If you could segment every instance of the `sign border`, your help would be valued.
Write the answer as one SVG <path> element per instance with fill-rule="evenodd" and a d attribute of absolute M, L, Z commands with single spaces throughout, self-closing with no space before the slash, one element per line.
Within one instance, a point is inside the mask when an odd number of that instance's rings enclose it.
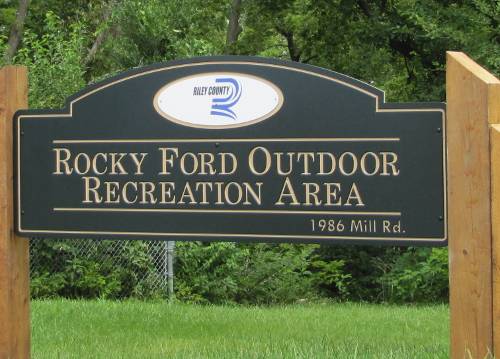
<path fill-rule="evenodd" d="M 402 245 L 420 245 L 447 246 L 448 230 L 447 176 L 446 127 L 445 104 L 437 102 L 421 103 L 386 103 L 384 92 L 370 85 L 345 75 L 313 66 L 271 59 L 233 56 L 235 57 L 204 57 L 155 65 L 126 72 L 86 88 L 68 99 L 65 108 L 61 110 L 20 110 L 14 116 L 14 136 L 17 155 L 15 159 L 16 170 L 15 174 L 16 194 L 16 230 L 20 235 L 39 234 L 46 233 L 62 237 L 66 234 L 81 234 L 85 236 L 94 236 L 103 238 L 144 236 L 154 238 L 169 236 L 182 238 L 186 237 L 205 239 L 217 238 L 221 240 L 230 241 L 244 238 L 257 241 L 272 242 L 278 240 L 290 242 L 299 239 L 310 239 L 310 243 L 321 243 L 336 244 L 353 243 L 366 244 L 372 242 L 379 244 Z M 375 113 L 394 112 L 441 112 L 443 126 L 441 130 L 443 141 L 443 149 L 444 223 L 444 234 L 443 238 L 393 237 L 372 237 L 300 235 L 253 234 L 205 233 L 148 232 L 90 231 L 33 230 L 22 229 L 22 216 L 20 184 L 21 163 L 20 159 L 21 139 L 21 120 L 28 118 L 72 118 L 74 104 L 87 97 L 109 87 L 128 80 L 158 72 L 173 70 L 183 68 L 203 66 L 209 65 L 246 65 L 278 68 L 314 76 L 341 84 L 375 99 Z M 210 141 L 213 139 L 198 139 L 202 141 Z M 123 141 L 134 141 L 132 138 Z M 361 86 L 371 89 L 369 91 Z"/>

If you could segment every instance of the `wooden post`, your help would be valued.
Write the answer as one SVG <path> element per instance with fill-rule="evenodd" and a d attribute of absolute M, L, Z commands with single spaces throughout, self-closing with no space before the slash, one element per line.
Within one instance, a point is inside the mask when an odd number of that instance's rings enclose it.
<path fill-rule="evenodd" d="M 490 156 L 490 124 L 500 123 L 498 90 L 500 85 L 500 81 L 462 53 L 448 52 L 447 57 L 446 89 L 447 97 L 448 188 L 450 276 L 451 355 L 452 359 L 473 358 L 484 358 L 493 354 L 494 335 L 497 331 L 500 321 L 494 320 L 493 311 L 500 311 L 494 304 L 494 294 L 493 283 L 499 280 L 497 269 L 493 268 L 493 254 L 495 249 L 500 253 L 499 243 L 492 243 L 492 228 L 495 212 L 494 200 L 491 195 L 496 188 L 491 186 L 491 177 L 496 175 Z"/>
<path fill-rule="evenodd" d="M 493 342 L 494 354 L 496 358 L 500 358 L 500 125 L 492 125 L 490 134 L 491 148 L 491 165 L 492 213 L 492 230 L 493 264 L 492 268 L 493 296 L 492 300 L 493 304 Z M 496 94 L 497 98 L 497 103 L 500 104 L 500 86 L 497 86 Z M 500 122 L 500 115 L 497 115 L 498 122 Z"/>
<path fill-rule="evenodd" d="M 500 81 L 497 79 L 496 83 L 490 85 L 489 100 L 490 106 L 490 114 L 493 124 L 490 131 L 491 151 L 491 179 L 492 197 L 491 201 L 492 211 L 492 237 L 493 257 L 492 261 L 493 303 L 493 342 L 494 354 L 496 358 L 500 358 L 500 124 L 500 95 Z"/>
<path fill-rule="evenodd" d="M 27 108 L 27 72 L 25 67 L 13 66 L 8 66 L 0 69 L 0 358 L 29 358 L 30 354 L 29 276 L 29 243 L 27 239 L 17 237 L 14 233 L 14 212 L 13 151 L 13 113 L 20 108 Z"/>

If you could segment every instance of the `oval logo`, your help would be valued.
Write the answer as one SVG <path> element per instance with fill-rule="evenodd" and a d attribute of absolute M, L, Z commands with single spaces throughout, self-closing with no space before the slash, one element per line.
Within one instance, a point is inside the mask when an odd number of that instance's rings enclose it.
<path fill-rule="evenodd" d="M 265 120 L 279 111 L 283 103 L 283 94 L 277 86 L 268 81 L 258 77 L 246 74 L 225 72 L 217 72 L 213 73 L 204 73 L 179 79 L 168 84 L 159 90 L 154 98 L 154 105 L 159 114 L 171 121 L 186 126 L 211 129 L 232 128 L 246 126 Z"/>

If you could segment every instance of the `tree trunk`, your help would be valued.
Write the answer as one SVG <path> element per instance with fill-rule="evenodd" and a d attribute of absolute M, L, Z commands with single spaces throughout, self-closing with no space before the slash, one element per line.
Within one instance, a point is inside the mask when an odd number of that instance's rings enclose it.
<path fill-rule="evenodd" d="M 19 0 L 18 10 L 17 11 L 16 18 L 12 26 L 6 50 L 4 55 L 4 59 L 5 63 L 10 64 L 12 61 L 16 53 L 23 36 L 23 32 L 29 4 L 29 0 Z"/>
<path fill-rule="evenodd" d="M 300 62 L 302 52 L 297 46 L 294 39 L 294 35 L 293 32 L 285 30 L 285 29 L 278 27 L 275 29 L 283 36 L 284 36 L 287 42 L 287 46 L 289 53 L 290 59 L 295 62 Z"/>
<path fill-rule="evenodd" d="M 241 12 L 241 0 L 233 0 L 231 6 L 229 17 L 229 22 L 227 30 L 226 42 L 226 46 L 225 53 L 229 54 L 233 53 L 232 48 L 238 39 L 239 34 L 241 33 L 242 29 L 239 23 Z"/>
<path fill-rule="evenodd" d="M 107 38 L 114 30 L 112 25 L 108 26 L 98 33 L 91 47 L 88 51 L 86 58 L 85 56 L 84 64 L 87 66 L 93 61 L 98 51 Z M 107 22 L 111 16 L 114 8 L 117 2 L 116 0 L 110 0 L 103 13 L 102 22 Z"/>

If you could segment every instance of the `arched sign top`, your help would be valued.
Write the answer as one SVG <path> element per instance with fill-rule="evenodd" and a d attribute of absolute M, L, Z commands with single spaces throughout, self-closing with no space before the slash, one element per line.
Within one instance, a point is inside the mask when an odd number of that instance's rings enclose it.
<path fill-rule="evenodd" d="M 194 240 L 289 241 L 304 243 L 373 243 L 446 245 L 445 117 L 443 104 L 385 104 L 383 92 L 365 83 L 325 69 L 286 61 L 253 57 L 209 57 L 178 61 L 131 70 L 90 86 L 69 98 L 63 110 L 21 110 L 15 115 L 17 190 L 16 230 L 25 236 L 121 238 L 119 237 Z"/>
<path fill-rule="evenodd" d="M 251 68 L 278 69 L 298 74 L 302 74 L 333 82 L 359 92 L 365 95 L 376 99 L 383 105 L 385 98 L 385 93 L 381 90 L 369 84 L 346 75 L 326 69 L 311 65 L 284 60 L 247 56 L 214 56 L 212 57 L 198 57 L 190 59 L 172 61 L 164 63 L 159 63 L 122 72 L 109 78 L 88 86 L 67 99 L 65 108 L 70 109 L 73 104 L 110 87 L 119 85 L 126 81 L 131 81 L 138 80 L 144 77 L 153 76 L 157 76 L 159 73 L 180 71 L 188 69 L 203 72 L 206 67 L 240 65 L 242 69 Z"/>

